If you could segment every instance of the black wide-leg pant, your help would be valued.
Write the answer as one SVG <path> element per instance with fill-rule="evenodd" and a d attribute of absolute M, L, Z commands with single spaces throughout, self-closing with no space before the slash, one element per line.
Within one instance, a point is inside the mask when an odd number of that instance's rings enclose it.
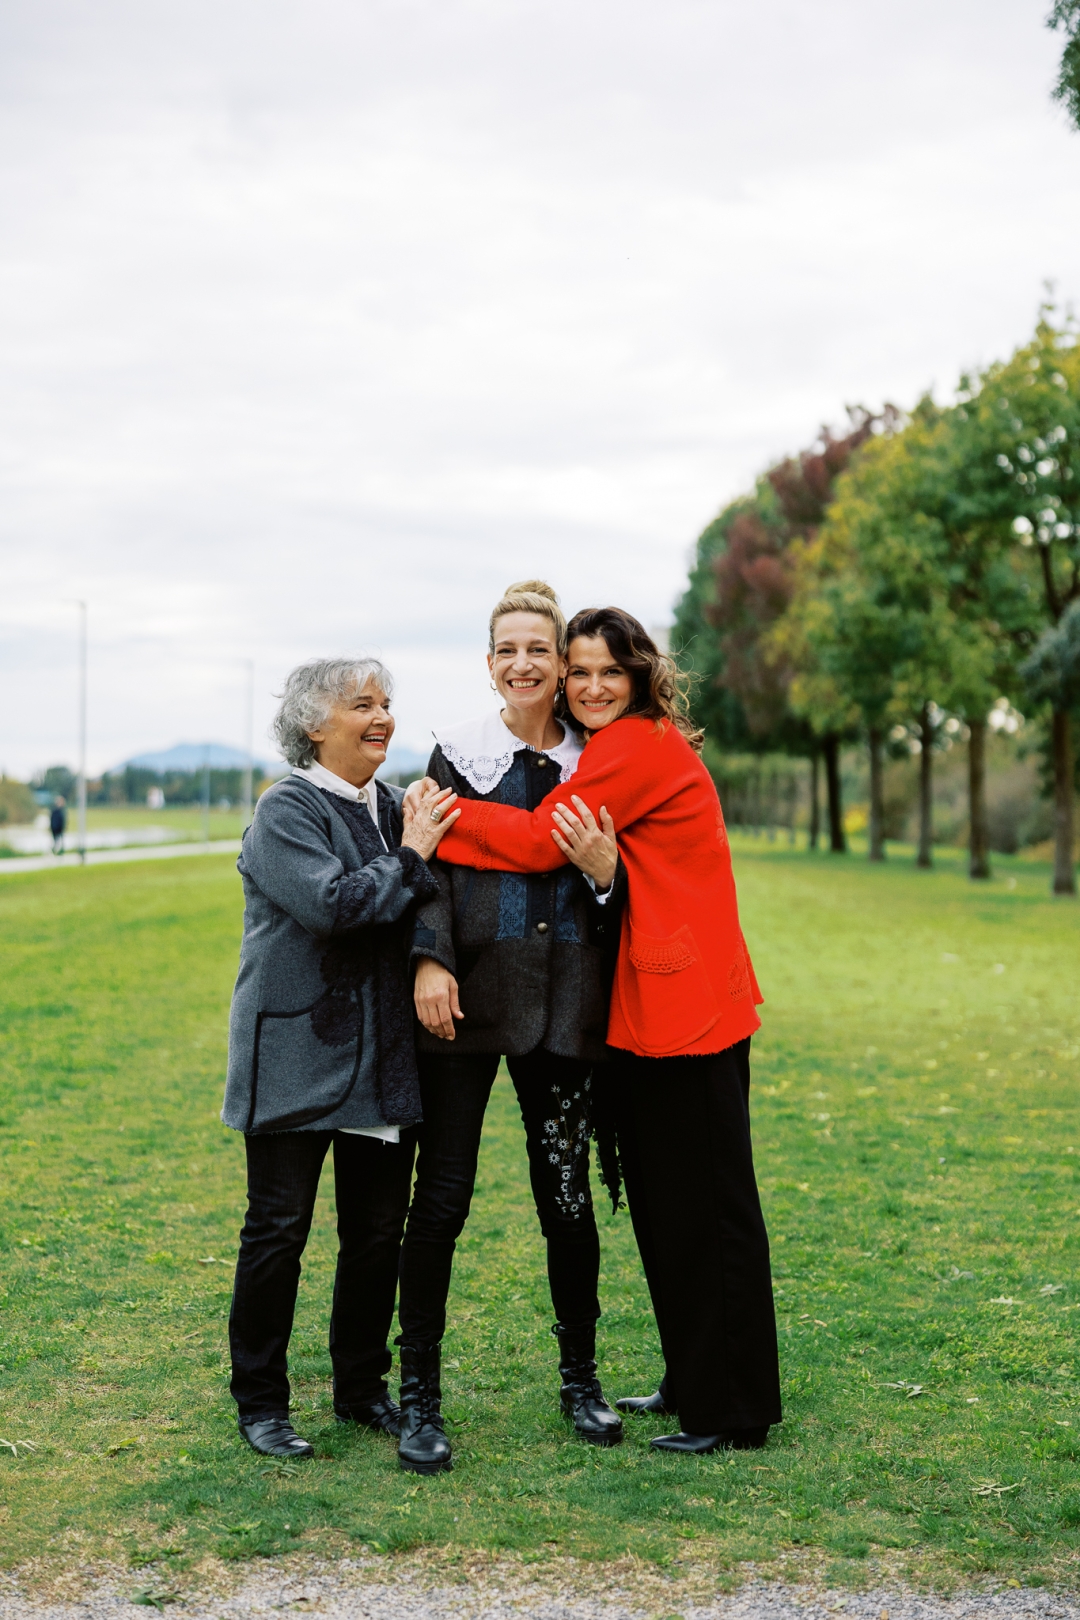
<path fill-rule="evenodd" d="M 447 1302 L 456 1242 L 468 1217 L 475 1181 L 484 1115 L 500 1062 L 499 1054 L 448 1054 L 420 1054 L 419 1069 L 423 1122 L 418 1131 L 419 1147 L 415 1188 L 401 1253 L 399 1316 L 402 1343 L 421 1346 L 440 1342 L 445 1331 Z M 525 1127 L 532 1189 L 541 1229 L 546 1240 L 549 1282 L 555 1316 L 565 1325 L 580 1326 L 598 1319 L 599 1243 L 589 1185 L 590 1063 L 538 1050 L 506 1059 Z"/>
<path fill-rule="evenodd" d="M 664 1393 L 677 1410 L 682 1431 L 699 1435 L 770 1425 L 781 1420 L 778 1357 L 768 1243 L 753 1167 L 749 1117 L 749 1038 L 718 1054 L 648 1059 L 617 1050 L 603 1073 L 617 1124 L 621 1164 L 631 1216 L 655 1313 L 668 1373 Z"/>
<path fill-rule="evenodd" d="M 385 1376 L 392 1362 L 388 1342 L 394 1309 L 401 1238 L 408 1209 L 416 1130 L 403 1128 L 397 1145 L 369 1137 L 314 1130 L 247 1136 L 248 1209 L 241 1235 L 229 1327 L 232 1367 L 231 1387 L 241 1421 L 288 1416 L 290 1391 L 287 1358 L 303 1252 L 307 1242 L 324 1158 L 333 1141 L 339 1249 L 329 1336 L 335 1406 L 340 1410 L 375 1399 L 386 1391 Z"/>

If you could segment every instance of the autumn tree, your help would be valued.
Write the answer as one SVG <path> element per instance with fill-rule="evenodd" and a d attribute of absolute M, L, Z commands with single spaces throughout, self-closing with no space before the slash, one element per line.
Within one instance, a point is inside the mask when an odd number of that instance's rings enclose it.
<path fill-rule="evenodd" d="M 688 589 L 677 609 L 674 643 L 684 662 L 703 678 L 697 706 L 700 721 L 730 746 L 779 748 L 811 758 L 811 845 L 818 841 L 818 765 L 825 764 L 831 849 L 845 850 L 838 753 L 845 730 L 818 726 L 819 715 L 799 715 L 789 702 L 794 671 L 780 641 L 771 641 L 767 632 L 785 613 L 794 589 L 797 557 L 822 523 L 837 479 L 880 420 L 859 407 L 851 410 L 845 434 L 825 428 L 812 448 L 778 463 L 759 479 L 752 494 L 729 505 L 700 537 Z"/>

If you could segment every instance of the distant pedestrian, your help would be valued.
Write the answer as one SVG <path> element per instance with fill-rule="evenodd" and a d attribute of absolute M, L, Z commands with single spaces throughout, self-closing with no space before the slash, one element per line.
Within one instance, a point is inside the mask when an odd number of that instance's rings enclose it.
<path fill-rule="evenodd" d="M 62 795 L 56 795 L 50 815 L 50 828 L 52 839 L 54 856 L 63 853 L 64 842 L 67 820 L 66 800 Z"/>

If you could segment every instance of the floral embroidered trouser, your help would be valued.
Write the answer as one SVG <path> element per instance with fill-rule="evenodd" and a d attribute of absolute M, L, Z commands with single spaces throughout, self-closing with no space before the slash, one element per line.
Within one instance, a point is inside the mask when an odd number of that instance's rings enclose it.
<path fill-rule="evenodd" d="M 399 1307 L 403 1343 L 420 1344 L 438 1343 L 445 1330 L 445 1314 L 455 1246 L 469 1213 L 485 1110 L 500 1062 L 499 1054 L 419 1055 L 423 1124 L 419 1127 L 416 1183 L 402 1250 Z M 547 1244 L 548 1275 L 555 1316 L 564 1325 L 580 1326 L 598 1319 L 599 1245 L 589 1185 L 590 1063 L 536 1050 L 524 1056 L 506 1058 L 525 1126 L 532 1190 L 540 1225 Z"/>

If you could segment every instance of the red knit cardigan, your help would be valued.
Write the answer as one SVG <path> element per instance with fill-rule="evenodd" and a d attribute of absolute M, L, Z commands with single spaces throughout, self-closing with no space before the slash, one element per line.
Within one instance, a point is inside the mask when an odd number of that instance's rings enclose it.
<path fill-rule="evenodd" d="M 439 843 L 438 857 L 454 864 L 519 872 L 550 871 L 566 862 L 551 836 L 554 805 L 577 793 L 597 817 L 602 804 L 612 816 L 628 877 L 628 902 L 622 928 L 608 1030 L 608 1044 L 646 1057 L 716 1053 L 752 1034 L 761 1025 L 754 1005 L 762 1000 L 740 929 L 728 839 L 715 786 L 703 763 L 675 726 L 639 717 L 623 717 L 597 732 L 589 741 L 573 779 L 550 792 L 533 813 L 485 801 L 460 799 L 461 817 Z"/>

